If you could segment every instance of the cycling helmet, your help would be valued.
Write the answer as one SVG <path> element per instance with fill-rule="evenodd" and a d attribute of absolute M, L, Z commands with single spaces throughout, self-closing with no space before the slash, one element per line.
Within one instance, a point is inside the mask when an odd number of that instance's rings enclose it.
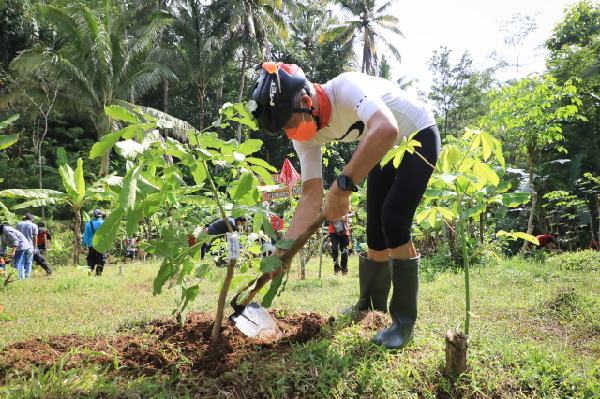
<path fill-rule="evenodd" d="M 307 81 L 301 68 L 294 64 L 289 64 L 270 62 L 265 62 L 258 65 L 256 69 L 260 70 L 260 74 L 253 87 L 250 99 L 255 103 L 251 106 L 252 113 L 258 121 L 261 127 L 269 133 L 277 133 L 283 129 L 285 125 L 291 117 L 293 112 L 305 112 L 311 110 L 299 109 L 293 108 L 293 100 L 295 95 L 305 87 L 308 93 Z"/>

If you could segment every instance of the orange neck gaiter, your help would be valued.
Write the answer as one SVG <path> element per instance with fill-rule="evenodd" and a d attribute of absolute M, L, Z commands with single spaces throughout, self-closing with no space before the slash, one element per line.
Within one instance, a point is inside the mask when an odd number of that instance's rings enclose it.
<path fill-rule="evenodd" d="M 319 108 L 320 128 L 326 127 L 329 123 L 331 118 L 331 114 L 332 110 L 331 103 L 323 88 L 321 84 L 313 83 L 317 97 Z"/>

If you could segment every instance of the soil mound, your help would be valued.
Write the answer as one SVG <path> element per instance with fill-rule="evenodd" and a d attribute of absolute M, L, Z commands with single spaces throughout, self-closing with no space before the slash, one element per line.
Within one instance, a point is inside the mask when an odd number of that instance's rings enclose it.
<path fill-rule="evenodd" d="M 154 320 L 141 329 L 127 334 L 108 337 L 88 337 L 72 335 L 33 339 L 13 344 L 0 351 L 0 384 L 4 382 L 7 372 L 28 373 L 35 368 L 48 368 L 60 362 L 65 369 L 76 367 L 91 363 L 107 366 L 119 372 L 152 375 L 175 369 L 181 372 L 202 371 L 208 376 L 216 377 L 233 368 L 243 359 L 248 356 L 255 355 L 266 348 L 278 351 L 285 351 L 293 343 L 302 343 L 322 335 L 322 327 L 331 322 L 316 313 L 300 313 L 277 318 L 283 334 L 275 341 L 260 341 L 246 337 L 227 321 L 223 325 L 221 337 L 217 342 L 211 342 L 210 338 L 213 322 L 213 316 L 203 313 L 189 313 L 183 327 L 179 327 L 174 320 Z"/>

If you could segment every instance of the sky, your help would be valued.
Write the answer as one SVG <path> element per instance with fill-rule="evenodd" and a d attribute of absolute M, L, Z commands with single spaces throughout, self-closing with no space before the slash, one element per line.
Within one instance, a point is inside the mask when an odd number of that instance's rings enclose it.
<path fill-rule="evenodd" d="M 515 50 L 504 43 L 504 38 L 508 34 L 500 29 L 517 13 L 534 17 L 537 28 L 519 45 L 519 69 L 517 74 L 516 67 L 507 67 L 496 76 L 502 81 L 516 77 L 523 77 L 531 73 L 544 71 L 545 51 L 542 47 L 544 42 L 550 35 L 555 24 L 562 19 L 564 8 L 576 2 L 575 0 L 418 0 L 414 1 L 396 0 L 394 5 L 387 10 L 399 19 L 399 27 L 406 37 L 397 39 L 397 46 L 403 58 L 400 63 L 392 62 L 392 74 L 395 79 L 406 76 L 418 80 L 416 89 L 427 92 L 432 82 L 431 73 L 428 69 L 428 62 L 434 51 L 441 46 L 445 46 L 452 50 L 453 58 L 451 62 L 456 63 L 462 54 L 468 49 L 476 69 L 483 69 L 496 63 L 490 59 L 490 55 L 494 50 L 508 62 L 514 64 L 516 59 Z"/>

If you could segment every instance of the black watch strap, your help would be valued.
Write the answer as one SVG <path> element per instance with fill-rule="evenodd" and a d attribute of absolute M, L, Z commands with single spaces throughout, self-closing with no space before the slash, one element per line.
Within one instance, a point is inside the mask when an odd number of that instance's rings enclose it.
<path fill-rule="evenodd" d="M 343 175 L 339 175 L 336 182 L 339 188 L 343 191 L 348 191 L 357 192 L 358 190 L 357 186 L 354 183 L 351 177 L 349 176 Z"/>

